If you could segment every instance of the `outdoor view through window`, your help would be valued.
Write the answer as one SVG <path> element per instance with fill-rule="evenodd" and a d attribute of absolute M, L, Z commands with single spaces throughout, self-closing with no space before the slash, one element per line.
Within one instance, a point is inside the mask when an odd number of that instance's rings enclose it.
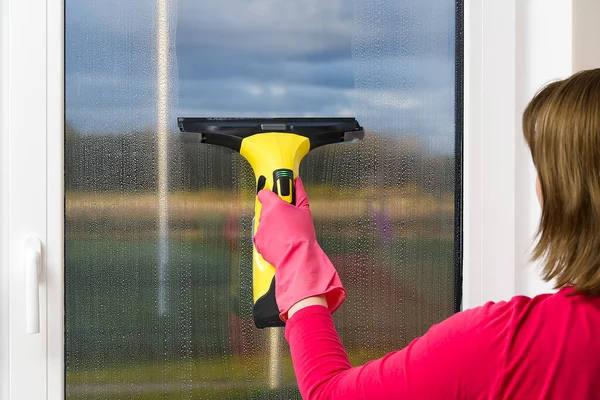
<path fill-rule="evenodd" d="M 363 142 L 318 148 L 304 159 L 300 172 L 309 194 L 319 242 L 334 263 L 348 292 L 348 299 L 335 315 L 336 326 L 355 366 L 400 348 L 455 311 L 460 295 L 460 246 L 456 241 L 457 185 L 456 140 L 461 134 L 455 85 L 461 63 L 456 56 L 456 2 L 449 0 L 224 0 L 107 0 L 95 2 L 66 0 L 66 69 L 65 196 L 66 396 L 71 399 L 300 399 L 282 329 L 255 329 L 252 319 L 252 252 L 251 229 L 255 191 L 254 174 L 245 159 L 227 148 L 181 141 L 176 117 L 355 117 L 367 131 Z"/>

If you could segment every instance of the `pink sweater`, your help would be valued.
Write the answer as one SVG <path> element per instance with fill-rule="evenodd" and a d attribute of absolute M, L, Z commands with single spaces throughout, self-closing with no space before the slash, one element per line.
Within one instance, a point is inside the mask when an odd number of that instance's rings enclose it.
<path fill-rule="evenodd" d="M 295 370 L 300 391 L 304 399 L 326 399 L 330 400 L 377 399 L 566 399 L 570 400 L 600 399 L 600 298 L 567 295 L 573 291 L 569 288 L 554 294 L 546 294 L 532 298 L 517 296 L 508 302 L 488 303 L 484 306 L 459 313 L 434 326 L 423 337 L 414 340 L 408 347 L 353 369 L 338 336 L 328 309 L 322 306 L 311 306 L 296 312 L 286 326 L 286 337 L 290 345 Z"/>

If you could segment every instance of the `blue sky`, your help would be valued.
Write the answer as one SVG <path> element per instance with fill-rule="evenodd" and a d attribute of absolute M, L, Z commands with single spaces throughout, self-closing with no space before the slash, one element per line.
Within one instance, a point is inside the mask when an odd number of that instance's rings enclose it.
<path fill-rule="evenodd" d="M 387 135 L 417 135 L 432 148 L 446 152 L 454 151 L 454 1 L 448 0 L 180 0 L 171 2 L 170 17 L 171 48 L 169 61 L 172 67 L 170 79 L 172 120 L 177 116 L 356 116 L 368 130 Z M 156 13 L 154 0 L 108 0 L 93 2 L 67 0 L 66 68 L 67 72 L 67 120 L 82 132 L 115 132 L 154 127 L 156 119 L 156 58 L 155 49 Z"/>

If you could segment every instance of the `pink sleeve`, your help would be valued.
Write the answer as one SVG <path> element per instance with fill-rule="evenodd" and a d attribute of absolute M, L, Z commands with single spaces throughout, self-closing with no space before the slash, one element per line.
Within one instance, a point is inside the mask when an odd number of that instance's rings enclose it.
<path fill-rule="evenodd" d="M 344 348 L 335 329 L 333 321 L 328 309 L 322 306 L 312 306 L 300 310 L 287 322 L 286 337 L 290 345 L 294 367 L 300 391 L 304 400 L 328 399 L 333 400 L 408 398 L 460 398 L 472 391 L 481 393 L 482 386 L 494 379 L 496 364 L 490 361 L 500 346 L 485 332 L 497 330 L 503 322 L 489 317 L 489 308 L 492 304 L 457 314 L 432 328 L 426 335 L 414 341 L 405 349 L 390 353 L 384 357 L 361 366 L 352 368 Z"/>

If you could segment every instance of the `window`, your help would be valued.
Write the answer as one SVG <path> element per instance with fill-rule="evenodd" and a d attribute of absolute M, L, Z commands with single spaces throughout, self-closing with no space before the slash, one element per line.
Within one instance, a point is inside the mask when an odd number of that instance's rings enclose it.
<path fill-rule="evenodd" d="M 300 170 L 310 197 L 320 243 L 337 267 L 350 296 L 335 316 L 337 327 L 354 363 L 361 363 L 402 346 L 457 310 L 460 303 L 460 189 L 461 113 L 462 39 L 455 26 L 462 13 L 454 1 L 271 1 L 122 1 L 84 2 L 70 0 L 66 1 L 65 264 L 66 393 L 69 398 L 256 398 L 297 396 L 289 354 L 280 329 L 255 330 L 251 316 L 251 222 L 255 182 L 249 165 L 236 153 L 208 145 L 191 145 L 178 139 L 176 116 L 355 116 L 368 131 L 365 140 L 355 145 L 327 146 L 309 153 Z"/>

